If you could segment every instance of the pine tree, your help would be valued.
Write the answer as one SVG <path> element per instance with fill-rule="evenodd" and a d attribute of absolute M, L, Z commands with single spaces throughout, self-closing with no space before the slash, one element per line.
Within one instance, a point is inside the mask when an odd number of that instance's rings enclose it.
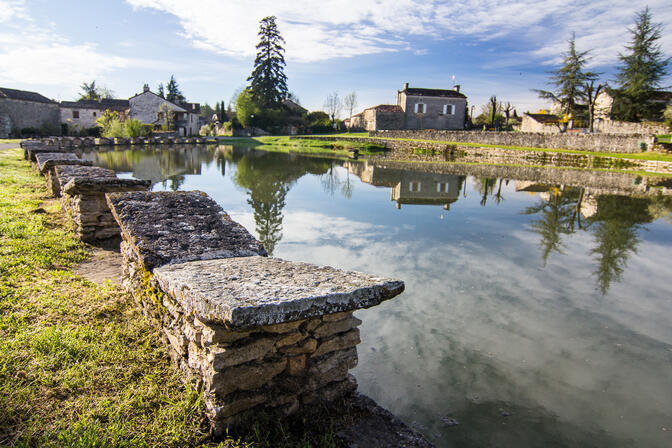
<path fill-rule="evenodd" d="M 662 107 L 650 101 L 655 91 L 661 88 L 661 80 L 668 74 L 667 67 L 671 58 L 665 58 L 661 46 L 657 41 L 662 37 L 662 23 L 652 23 L 650 10 L 648 6 L 636 14 L 634 27 L 628 31 L 633 35 L 630 44 L 625 47 L 629 53 L 619 55 L 622 64 L 616 77 L 618 88 L 613 92 L 615 97 L 614 105 L 612 113 L 616 119 L 631 121 L 646 118 L 659 118 Z"/>
<path fill-rule="evenodd" d="M 589 58 L 589 51 L 578 52 L 576 48 L 574 32 L 569 42 L 569 48 L 567 52 L 563 54 L 563 65 L 556 70 L 550 71 L 550 84 L 555 87 L 555 91 L 535 90 L 542 99 L 550 99 L 560 104 L 561 113 L 566 114 L 571 114 L 575 117 L 583 113 L 583 108 L 578 107 L 585 99 L 585 95 L 584 88 L 585 84 L 598 78 L 598 74 L 591 72 L 584 72 L 583 69 Z"/>
<path fill-rule="evenodd" d="M 158 96 L 162 97 L 160 98 L 165 98 L 165 95 L 163 83 L 160 83 L 157 90 L 158 90 Z"/>
<path fill-rule="evenodd" d="M 186 99 L 180 90 L 176 80 L 172 74 L 170 80 L 166 87 L 167 92 L 166 97 L 167 100 L 175 103 L 184 102 Z"/>
<path fill-rule="evenodd" d="M 287 80 L 284 70 L 285 63 L 284 56 L 284 49 L 281 44 L 286 43 L 277 28 L 275 15 L 261 19 L 259 32 L 260 40 L 256 47 L 258 52 L 254 62 L 254 69 L 247 81 L 251 81 L 250 87 L 256 102 L 268 108 L 277 105 L 288 95 Z"/>

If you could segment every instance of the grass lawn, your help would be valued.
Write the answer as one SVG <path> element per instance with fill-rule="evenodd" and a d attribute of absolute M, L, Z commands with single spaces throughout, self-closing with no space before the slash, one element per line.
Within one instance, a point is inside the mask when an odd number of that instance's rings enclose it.
<path fill-rule="evenodd" d="M 260 149 L 269 150 L 273 147 L 286 149 L 286 152 L 292 151 L 295 152 L 349 156 L 350 150 L 357 149 L 361 155 L 370 155 L 384 153 L 384 148 L 380 145 L 363 142 L 355 142 L 343 140 L 332 141 L 320 140 L 319 137 L 312 139 L 301 138 L 297 139 L 291 139 L 287 136 L 265 136 L 263 137 L 240 138 L 233 140 L 242 143 L 246 142 L 256 146 Z"/>
<path fill-rule="evenodd" d="M 64 218 L 58 202 L 50 198 L 43 178 L 31 171 L 20 149 L 0 150 L 0 342 L 0 446 L 37 447 L 194 447 L 208 446 L 235 447 L 334 446 L 329 428 L 316 426 L 317 434 L 292 433 L 276 423 L 252 426 L 242 439 L 230 438 L 218 445 L 209 442 L 201 392 L 182 384 L 177 369 L 172 367 L 156 329 L 147 322 L 128 294 L 114 285 L 98 286 L 72 273 L 71 268 L 86 257 L 86 248 L 65 225 Z"/>
<path fill-rule="evenodd" d="M 0 139 L 0 144 L 20 143 L 23 140 L 21 139 Z"/>

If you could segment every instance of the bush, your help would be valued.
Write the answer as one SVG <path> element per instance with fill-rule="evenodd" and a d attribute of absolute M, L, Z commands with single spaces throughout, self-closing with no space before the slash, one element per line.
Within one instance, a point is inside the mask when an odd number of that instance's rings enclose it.
<path fill-rule="evenodd" d="M 125 136 L 129 137 L 134 138 L 142 136 L 142 121 L 135 119 L 128 119 L 124 124 L 125 132 Z M 123 135 L 119 135 L 120 138 Z"/>
<path fill-rule="evenodd" d="M 32 127 L 24 127 L 26 128 L 21 128 L 20 132 L 20 136 L 35 136 L 39 134 L 38 130 L 36 128 Z"/>
<path fill-rule="evenodd" d="M 204 136 L 210 136 L 211 134 L 211 128 L 208 124 L 201 126 L 200 130 L 199 131 L 199 135 Z"/>
<path fill-rule="evenodd" d="M 320 111 L 316 111 L 308 114 L 307 116 L 308 128 L 311 133 L 320 133 L 329 132 L 333 130 L 331 120 L 328 114 L 324 112 Z"/>

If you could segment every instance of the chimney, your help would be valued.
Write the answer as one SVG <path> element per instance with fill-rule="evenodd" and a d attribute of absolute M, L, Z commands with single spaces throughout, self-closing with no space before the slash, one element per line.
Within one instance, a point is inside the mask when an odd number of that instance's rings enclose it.
<path fill-rule="evenodd" d="M 150 90 L 150 88 L 148 84 L 144 84 L 143 89 L 143 93 L 151 91 Z"/>
<path fill-rule="evenodd" d="M 409 83 L 407 82 L 403 84 L 405 85 L 404 86 L 402 91 L 404 91 L 408 89 L 409 87 Z"/>
<path fill-rule="evenodd" d="M 460 91 L 460 85 L 454 85 L 453 90 L 459 93 Z"/>

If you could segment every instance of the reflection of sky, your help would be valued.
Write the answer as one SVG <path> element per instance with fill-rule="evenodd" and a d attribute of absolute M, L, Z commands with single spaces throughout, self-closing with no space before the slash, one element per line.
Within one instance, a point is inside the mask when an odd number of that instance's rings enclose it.
<path fill-rule="evenodd" d="M 639 231 L 640 245 L 629 258 L 621 283 L 613 283 L 604 297 L 596 288 L 593 233 L 583 231 L 563 236 L 564 254 L 552 253 L 544 268 L 537 234 L 530 230 L 531 217 L 520 213 L 540 198 L 524 193 L 515 193 L 513 182 L 503 188 L 505 200 L 498 206 L 490 198 L 487 207 L 480 207 L 481 196 L 471 179 L 467 181 L 467 198 L 462 197 L 445 212 L 440 206 L 404 206 L 398 211 L 390 198 L 390 189 L 371 186 L 350 175 L 354 187 L 351 199 L 325 193 L 319 176 L 305 175 L 287 193 L 282 238 L 275 251 L 275 256 L 402 278 L 406 283 L 406 292 L 394 300 L 357 314 L 363 319 L 359 366 L 354 370 L 361 390 L 419 429 L 440 446 L 671 446 L 672 442 L 672 305 L 668 284 L 672 226 L 660 220 L 646 226 L 649 231 Z M 247 229 L 256 229 L 246 193 L 231 180 L 236 166 L 229 164 L 224 178 L 215 162 L 202 164 L 200 176 L 187 175 L 181 189 L 205 191 Z M 440 420 L 449 416 L 461 423 L 451 427 Z M 340 168 L 336 172 L 342 181 L 348 173 Z"/>

